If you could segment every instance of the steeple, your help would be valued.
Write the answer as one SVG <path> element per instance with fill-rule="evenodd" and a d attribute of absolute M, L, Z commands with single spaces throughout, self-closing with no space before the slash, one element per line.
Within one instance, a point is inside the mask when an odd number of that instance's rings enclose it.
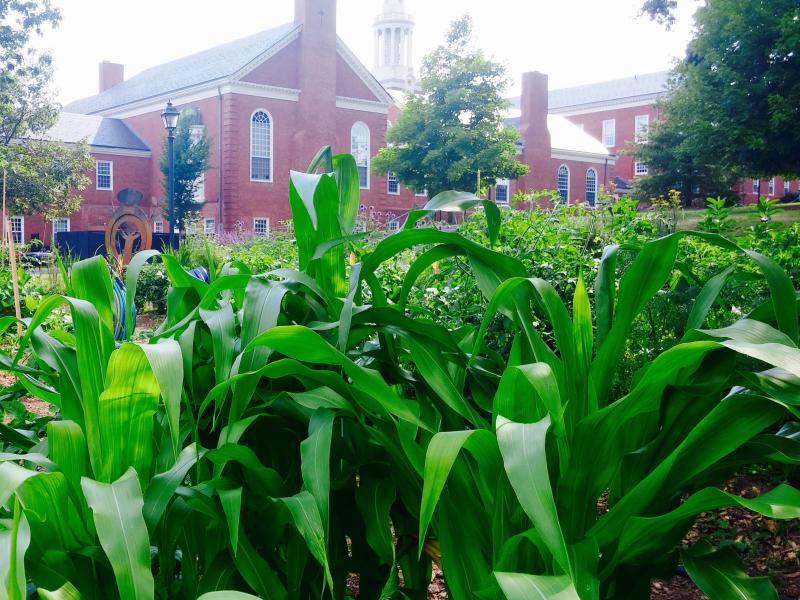
<path fill-rule="evenodd" d="M 374 23 L 375 49 L 374 75 L 385 88 L 393 90 L 410 91 L 416 89 L 417 81 L 414 73 L 413 36 L 415 20 L 406 10 L 404 0 L 384 0 L 382 13 L 376 19 Z"/>

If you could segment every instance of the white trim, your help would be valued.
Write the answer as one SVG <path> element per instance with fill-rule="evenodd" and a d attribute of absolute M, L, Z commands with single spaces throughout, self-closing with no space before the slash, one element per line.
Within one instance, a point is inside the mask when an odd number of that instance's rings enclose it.
<path fill-rule="evenodd" d="M 641 114 L 639 115 L 635 115 L 634 120 L 634 142 L 638 144 L 646 143 L 649 139 L 650 127 L 650 114 Z M 644 135 L 641 135 L 640 128 L 640 119 L 644 121 Z"/>
<path fill-rule="evenodd" d="M 568 206 L 570 203 L 571 179 L 571 171 L 568 165 L 564 164 L 560 164 L 557 170 L 556 188 L 559 193 L 559 196 L 561 196 L 561 189 L 559 188 L 560 182 L 561 170 L 566 168 L 567 176 L 566 203 Z"/>
<path fill-rule="evenodd" d="M 226 78 L 222 78 L 170 94 L 165 94 L 120 106 L 98 111 L 90 114 L 123 119 L 161 111 L 169 99 L 176 105 L 183 105 L 196 103 L 207 99 L 216 98 L 221 94 L 239 94 L 279 100 L 299 101 L 300 95 L 300 90 L 245 82 L 231 82 Z"/>
<path fill-rule="evenodd" d="M 585 197 L 584 199 L 587 207 L 595 208 L 597 203 L 597 199 L 599 184 L 598 175 L 597 171 L 594 167 L 590 167 L 586 172 L 585 181 Z M 590 190 L 588 185 L 589 181 L 589 177 L 590 173 L 594 173 L 594 189 L 592 192 L 594 195 L 594 201 L 591 205 L 589 202 L 588 195 Z"/>
<path fill-rule="evenodd" d="M 52 239 L 55 240 L 56 233 L 56 221 L 66 221 L 66 229 L 64 232 L 71 232 L 71 219 L 68 217 L 61 217 L 53 220 L 52 223 Z"/>
<path fill-rule="evenodd" d="M 510 196 L 510 179 L 498 179 L 495 184 L 495 201 L 498 205 L 507 206 L 510 204 L 511 197 Z M 499 186 L 504 186 L 506 189 L 506 200 L 499 200 L 497 197 L 497 191 Z"/>
<path fill-rule="evenodd" d="M 387 174 L 387 194 L 390 195 L 399 196 L 401 192 L 400 189 L 400 181 L 394 173 L 391 172 Z M 397 192 L 392 192 L 390 186 L 392 177 L 396 182 L 397 186 Z"/>
<path fill-rule="evenodd" d="M 379 102 L 355 98 L 337 96 L 336 101 L 336 108 L 366 112 L 388 115 L 389 111 L 387 106 Z"/>
<path fill-rule="evenodd" d="M 353 148 L 353 134 L 356 127 L 361 126 L 366 130 L 366 137 L 367 147 L 366 152 L 367 156 L 366 173 L 366 185 L 362 187 L 360 184 L 360 190 L 370 190 L 371 175 L 370 171 L 371 165 L 371 131 L 368 125 L 362 121 L 356 121 L 351 127 L 350 137 L 351 145 L 351 154 L 354 155 Z M 357 168 L 362 165 L 358 165 L 357 158 L 356 160 Z"/>
<path fill-rule="evenodd" d="M 607 162 L 609 166 L 613 166 L 615 164 L 617 157 L 616 155 L 605 155 L 580 152 L 553 148 L 551 155 L 551 159 L 583 162 L 597 164 L 604 164 Z"/>
<path fill-rule="evenodd" d="M 10 223 L 10 233 L 13 237 L 14 227 L 14 220 L 17 219 L 20 221 L 20 241 L 14 240 L 14 243 L 25 244 L 25 216 L 19 216 L 11 215 L 7 218 Z M 5 229 L 5 222 L 3 225 L 3 229 Z"/>
<path fill-rule="evenodd" d="M 228 85 L 222 86 L 222 93 L 241 94 L 256 97 L 297 102 L 300 100 L 301 90 L 297 89 L 246 82 L 235 82 Z"/>
<path fill-rule="evenodd" d="M 92 146 L 89 148 L 92 155 L 103 154 L 113 156 L 124 156 L 148 158 L 152 156 L 152 152 L 149 150 L 141 150 L 109 148 L 98 146 Z"/>
<path fill-rule="evenodd" d="M 388 107 L 394 102 L 392 98 L 370 72 L 344 43 L 337 35 L 337 52 L 360 78 L 365 85 L 372 91 L 376 98 Z"/>
<path fill-rule="evenodd" d="M 252 112 L 248 120 L 249 140 L 249 174 L 251 182 L 260 183 L 273 183 L 274 179 L 274 119 L 271 113 L 266 108 L 258 108 Z M 268 179 L 253 179 L 253 155 L 252 150 L 253 138 L 253 117 L 260 112 L 265 113 L 269 119 L 269 131 L 270 135 L 269 144 L 269 156 L 270 166 Z"/>
<path fill-rule="evenodd" d="M 164 221 L 162 220 L 154 220 L 153 225 L 153 232 L 155 233 L 162 234 L 165 232 L 164 229 Z M 159 229 L 159 225 L 160 227 L 160 232 Z"/>
<path fill-rule="evenodd" d="M 551 114 L 559 114 L 565 116 L 570 116 L 595 113 L 646 106 L 652 106 L 659 99 L 668 95 L 667 91 L 638 97 L 641 99 L 635 100 L 624 101 L 624 99 L 615 99 L 607 101 L 596 102 L 579 105 L 574 105 L 556 108 L 550 108 L 548 112 Z"/>
<path fill-rule="evenodd" d="M 98 191 L 114 191 L 114 174 L 113 161 L 109 160 L 101 159 L 96 159 L 95 172 L 95 189 Z M 110 184 L 109 187 L 99 187 L 99 179 L 100 175 L 99 170 L 99 163 L 107 163 L 109 166 L 109 172 L 108 176 L 110 180 Z"/>
<path fill-rule="evenodd" d="M 269 217 L 254 217 L 253 222 L 253 234 L 262 237 L 270 237 L 270 221 Z M 265 233 L 257 233 L 256 228 L 256 221 L 266 221 L 266 229 Z"/>
<path fill-rule="evenodd" d="M 634 177 L 640 176 L 644 176 L 649 174 L 649 166 L 645 163 L 641 161 L 634 161 Z"/>
<path fill-rule="evenodd" d="M 608 148 L 616 147 L 616 118 L 612 118 L 610 119 L 603 119 L 601 127 L 601 143 Z M 610 131 L 609 135 L 607 135 L 606 128 L 608 124 Z M 606 141 L 607 139 L 611 142 L 610 143 Z"/>
<path fill-rule="evenodd" d="M 289 32 L 264 52 L 258 56 L 231 76 L 231 81 L 238 82 L 243 77 L 257 68 L 266 62 L 292 43 L 299 38 L 302 28 L 302 24 L 297 24 L 293 30 Z"/>

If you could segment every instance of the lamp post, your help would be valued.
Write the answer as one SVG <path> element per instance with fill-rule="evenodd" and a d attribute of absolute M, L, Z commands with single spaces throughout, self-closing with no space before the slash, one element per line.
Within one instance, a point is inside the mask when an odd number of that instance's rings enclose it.
<path fill-rule="evenodd" d="M 175 224 L 174 203 L 174 179 L 175 175 L 174 170 L 174 147 L 175 131 L 177 127 L 180 113 L 169 100 L 167 105 L 161 116 L 168 138 L 168 203 L 169 225 L 169 244 L 170 248 L 175 248 L 174 239 Z"/>

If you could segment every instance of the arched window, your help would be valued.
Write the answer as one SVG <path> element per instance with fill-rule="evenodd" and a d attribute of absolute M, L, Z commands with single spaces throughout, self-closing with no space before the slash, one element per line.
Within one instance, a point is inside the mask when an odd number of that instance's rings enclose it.
<path fill-rule="evenodd" d="M 561 165 L 558 170 L 557 181 L 557 186 L 562 202 L 569 203 L 570 172 L 569 169 L 566 165 Z"/>
<path fill-rule="evenodd" d="M 594 208 L 596 204 L 597 196 L 597 173 L 595 169 L 591 168 L 587 170 L 586 177 L 586 192 L 585 199 L 587 207 Z"/>
<path fill-rule="evenodd" d="M 272 120 L 268 112 L 264 110 L 258 110 L 251 116 L 251 180 L 268 182 L 272 181 Z"/>
<path fill-rule="evenodd" d="M 351 153 L 355 160 L 358 169 L 360 189 L 369 189 L 370 143 L 370 132 L 368 126 L 362 122 L 356 122 L 351 129 Z"/>

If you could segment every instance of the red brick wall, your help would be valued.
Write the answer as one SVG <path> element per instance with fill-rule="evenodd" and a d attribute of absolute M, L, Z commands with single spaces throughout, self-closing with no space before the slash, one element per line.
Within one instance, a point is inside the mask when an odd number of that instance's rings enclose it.
<path fill-rule="evenodd" d="M 616 145 L 610 149 L 618 158 L 612 172 L 611 178 L 618 176 L 630 181 L 635 177 L 634 168 L 635 157 L 623 153 L 628 150 L 635 139 L 635 117 L 639 115 L 649 115 L 651 126 L 659 117 L 659 111 L 654 104 L 644 106 L 614 109 L 604 111 L 566 116 L 569 120 L 578 125 L 583 125 L 586 132 L 602 142 L 602 124 L 604 120 L 614 119 L 616 123 Z"/>
<path fill-rule="evenodd" d="M 93 152 L 92 156 L 97 160 L 107 160 L 113 162 L 113 190 L 96 190 L 96 173 L 94 169 L 86 173 L 90 180 L 90 184 L 81 194 L 83 201 L 81 209 L 70 217 L 70 227 L 72 231 L 103 231 L 114 212 L 119 208 L 120 204 L 117 199 L 117 194 L 124 189 L 131 188 L 146 194 L 150 184 L 151 170 L 151 159 L 146 157 L 123 156 Z M 25 216 L 25 240 L 30 241 L 35 233 L 48 247 L 51 243 L 53 226 L 40 215 Z"/>

